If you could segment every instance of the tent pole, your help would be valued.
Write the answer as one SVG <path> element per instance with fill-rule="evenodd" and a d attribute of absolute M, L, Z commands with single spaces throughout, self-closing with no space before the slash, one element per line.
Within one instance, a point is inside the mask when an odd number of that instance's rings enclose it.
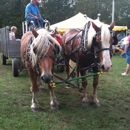
<path fill-rule="evenodd" d="M 112 0 L 112 23 L 114 21 L 114 17 L 115 7 L 115 0 Z"/>

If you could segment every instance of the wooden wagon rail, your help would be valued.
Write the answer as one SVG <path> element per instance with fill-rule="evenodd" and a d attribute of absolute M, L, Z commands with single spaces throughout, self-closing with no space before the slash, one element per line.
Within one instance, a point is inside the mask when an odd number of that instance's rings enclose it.
<path fill-rule="evenodd" d="M 16 77 L 18 76 L 18 68 L 19 70 L 18 64 L 18 60 L 16 59 L 20 59 L 20 48 L 21 44 L 20 40 L 16 41 L 18 40 L 14 41 L 15 40 L 9 40 L 9 32 L 10 28 L 9 26 L 5 26 L 7 27 L 0 28 L 0 45 L 1 61 L 2 65 L 6 65 L 6 60 L 10 58 L 14 59 L 12 61 L 12 68 L 13 76 Z"/>

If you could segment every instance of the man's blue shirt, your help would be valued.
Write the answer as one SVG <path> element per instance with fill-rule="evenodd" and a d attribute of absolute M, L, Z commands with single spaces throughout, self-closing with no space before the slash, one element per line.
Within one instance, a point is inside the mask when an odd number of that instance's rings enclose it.
<path fill-rule="evenodd" d="M 28 15 L 28 13 L 30 13 L 34 15 L 34 16 L 38 16 L 38 15 L 40 12 L 37 6 L 30 3 L 26 6 L 25 13 L 25 19 Z"/>

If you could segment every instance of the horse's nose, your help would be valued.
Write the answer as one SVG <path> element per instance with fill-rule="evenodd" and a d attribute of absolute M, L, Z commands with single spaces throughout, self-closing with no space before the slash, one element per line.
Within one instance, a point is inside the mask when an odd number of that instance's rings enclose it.
<path fill-rule="evenodd" d="M 41 75 L 41 80 L 46 83 L 50 83 L 52 81 L 53 77 L 51 74 L 46 74 L 42 76 Z"/>
<path fill-rule="evenodd" d="M 112 65 L 109 67 L 102 65 L 101 67 L 104 72 L 108 72 L 112 66 Z"/>

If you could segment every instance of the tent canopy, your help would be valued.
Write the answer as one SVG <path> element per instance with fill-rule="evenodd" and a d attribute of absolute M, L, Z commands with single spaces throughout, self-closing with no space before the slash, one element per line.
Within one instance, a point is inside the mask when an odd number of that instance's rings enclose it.
<path fill-rule="evenodd" d="M 129 28 L 126 26 L 114 26 L 113 31 L 118 31 L 127 30 Z"/>
<path fill-rule="evenodd" d="M 50 28 L 53 29 L 56 27 L 57 27 L 59 32 L 62 33 L 63 33 L 67 30 L 71 28 L 77 28 L 82 29 L 86 23 L 88 21 L 92 21 L 92 19 L 88 17 L 85 17 L 82 13 L 78 13 L 78 14 L 68 19 L 58 23 L 51 25 Z"/>
<path fill-rule="evenodd" d="M 83 29 L 84 25 L 89 21 L 96 21 L 92 19 L 79 12 L 78 14 L 68 19 L 52 25 L 51 24 L 50 28 L 53 29 L 56 27 L 57 27 L 59 32 L 62 34 L 67 30 L 71 28 L 76 28 Z M 127 30 L 127 26 L 115 26 L 113 30 L 114 31 L 116 31 Z"/>

